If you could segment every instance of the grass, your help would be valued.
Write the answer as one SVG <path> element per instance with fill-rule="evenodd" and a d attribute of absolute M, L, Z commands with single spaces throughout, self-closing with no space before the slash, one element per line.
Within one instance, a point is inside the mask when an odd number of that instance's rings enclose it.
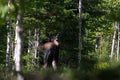
<path fill-rule="evenodd" d="M 98 68 L 101 68 L 101 66 L 104 66 L 103 63 L 101 65 L 100 67 L 98 67 L 97 69 L 93 69 L 93 70 L 84 70 L 84 69 L 80 69 L 80 70 L 76 69 L 75 68 L 73 69 L 73 68 L 68 68 L 68 67 L 59 67 L 55 72 L 53 69 L 50 68 L 45 70 L 45 69 L 36 69 L 36 70 L 32 70 L 33 71 L 29 70 L 29 71 L 26 71 L 24 70 L 23 75 L 25 80 L 120 80 L 120 65 L 118 65 L 118 63 L 114 63 L 114 64 L 113 63 L 111 65 L 109 65 L 109 67 L 108 66 L 106 67 L 106 65 L 105 65 L 105 67 L 102 67 L 102 69 L 98 69 Z M 6 72 L 4 69 L 0 71 L 0 80 L 18 80 L 16 79 L 16 73 L 13 73 L 13 72 Z M 100 64 L 98 65 L 99 66 Z M 106 64 L 106 63 L 105 64 Z M 105 67 L 106 67 L 106 68 Z"/>

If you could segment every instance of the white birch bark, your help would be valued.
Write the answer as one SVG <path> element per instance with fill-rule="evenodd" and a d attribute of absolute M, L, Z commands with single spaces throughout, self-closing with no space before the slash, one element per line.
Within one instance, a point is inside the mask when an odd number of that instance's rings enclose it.
<path fill-rule="evenodd" d="M 21 56 L 22 52 L 21 54 L 22 50 L 22 41 L 21 37 L 22 27 L 22 17 L 21 13 L 18 13 L 17 18 L 16 26 L 15 31 L 15 47 L 14 58 L 15 66 L 15 70 L 17 73 L 17 80 L 24 80 L 23 76 L 21 74 Z"/>
<path fill-rule="evenodd" d="M 10 60 L 12 48 L 11 47 L 11 22 L 10 17 L 8 17 L 7 22 L 7 27 L 6 25 L 7 29 L 7 44 L 6 57 L 6 67 L 8 71 L 10 68 Z M 8 6 L 9 8 L 12 3 L 12 0 L 8 0 Z M 8 14 L 10 14 L 10 10 L 8 10 Z"/>
<path fill-rule="evenodd" d="M 37 30 L 35 28 L 35 32 L 34 39 L 35 40 L 34 43 L 35 43 L 34 48 L 34 53 L 35 51 L 34 56 L 35 60 L 37 57 Z"/>
<path fill-rule="evenodd" d="M 78 39 L 79 37 L 78 47 L 79 51 L 78 52 L 78 66 L 79 64 L 78 68 L 80 68 L 81 59 L 81 55 L 82 43 L 81 34 L 82 22 L 81 13 L 82 15 L 82 0 L 79 0 L 79 4 L 78 8 L 79 12 L 79 30 Z"/>
<path fill-rule="evenodd" d="M 38 58 L 37 54 L 38 56 L 38 51 L 39 39 L 39 29 L 35 29 L 35 33 L 34 38 L 35 41 L 33 42 L 35 43 L 34 48 L 34 56 L 35 60 L 34 61 L 34 65 L 37 66 Z"/>
<path fill-rule="evenodd" d="M 7 32 L 8 30 L 7 35 L 7 45 L 6 58 L 6 67 L 8 71 L 10 68 L 10 63 L 11 51 L 11 38 L 10 25 L 10 20 L 8 20 L 7 25 Z"/>
<path fill-rule="evenodd" d="M 31 40 L 30 39 L 31 33 L 30 29 L 28 32 L 29 37 L 28 35 L 28 53 L 30 56 L 30 51 L 31 47 L 30 49 L 31 45 Z"/>
<path fill-rule="evenodd" d="M 21 16 L 22 15 L 18 14 L 17 19 L 15 31 L 15 53 L 14 53 L 15 67 L 16 71 L 19 71 L 17 72 L 21 71 L 21 63 L 20 65 L 21 57 L 21 47 L 22 49 L 21 45 L 22 47 L 21 43 L 22 45 L 21 34 L 20 33 L 22 29 L 21 28 Z"/>
<path fill-rule="evenodd" d="M 39 45 L 40 33 L 40 29 L 38 27 L 37 32 L 37 34 L 36 39 L 37 37 L 36 42 L 36 47 L 37 55 L 36 53 L 37 61 L 37 65 L 39 65 L 39 52 L 38 48 L 39 50 Z"/>
<path fill-rule="evenodd" d="M 100 58 L 102 55 L 102 35 L 100 35 Z"/>
<path fill-rule="evenodd" d="M 117 49 L 117 53 L 116 57 L 118 58 L 116 58 L 118 62 L 119 58 L 119 42 L 120 38 L 119 25 L 119 21 L 117 24 L 118 32 L 118 36 Z"/>
<path fill-rule="evenodd" d="M 111 54 L 110 57 L 112 61 L 114 51 L 115 41 L 116 35 L 116 31 L 117 25 L 116 27 L 117 23 L 115 21 L 114 26 L 115 29 L 114 30 L 113 40 L 112 38 L 112 43 Z"/>

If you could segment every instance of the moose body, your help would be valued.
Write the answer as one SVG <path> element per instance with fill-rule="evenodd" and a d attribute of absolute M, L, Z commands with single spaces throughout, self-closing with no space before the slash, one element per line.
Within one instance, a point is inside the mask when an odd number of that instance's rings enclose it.
<path fill-rule="evenodd" d="M 58 59 L 59 55 L 59 43 L 57 37 L 53 37 L 51 40 L 41 44 L 41 49 L 43 49 L 44 55 L 44 68 L 46 68 L 52 66 L 54 70 L 57 68 Z"/>

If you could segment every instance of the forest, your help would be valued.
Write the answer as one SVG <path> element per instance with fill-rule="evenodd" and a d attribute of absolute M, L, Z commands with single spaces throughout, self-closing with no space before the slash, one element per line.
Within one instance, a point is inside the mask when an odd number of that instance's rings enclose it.
<path fill-rule="evenodd" d="M 120 0 L 56 0 L 0 0 L 0 80 L 120 80 L 120 55 L 119 57 L 120 49 L 120 18 L 119 14 L 120 10 Z"/>

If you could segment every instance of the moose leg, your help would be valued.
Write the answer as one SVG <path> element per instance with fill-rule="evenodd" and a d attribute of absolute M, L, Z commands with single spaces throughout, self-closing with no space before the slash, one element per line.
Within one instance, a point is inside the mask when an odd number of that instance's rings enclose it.
<path fill-rule="evenodd" d="M 52 66 L 55 71 L 57 67 L 56 65 L 56 61 L 54 59 L 52 62 Z"/>
<path fill-rule="evenodd" d="M 44 64 L 43 68 L 47 68 L 48 66 L 48 59 L 50 54 L 50 50 L 48 49 L 47 48 L 44 52 Z"/>

